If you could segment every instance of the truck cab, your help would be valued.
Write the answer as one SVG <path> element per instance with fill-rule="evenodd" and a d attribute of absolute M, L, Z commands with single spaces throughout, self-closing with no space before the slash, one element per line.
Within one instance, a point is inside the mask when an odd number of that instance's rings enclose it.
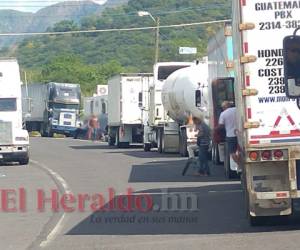
<path fill-rule="evenodd" d="M 48 97 L 49 97 L 45 116 L 44 117 L 46 125 L 47 123 L 45 134 L 51 135 L 54 133 L 60 133 L 68 135 L 72 135 L 79 126 L 79 117 L 80 101 L 81 95 L 80 86 L 77 84 L 53 83 L 48 83 Z"/>
<path fill-rule="evenodd" d="M 0 59 L 0 162 L 18 162 L 23 165 L 29 164 L 29 136 L 27 130 L 22 129 L 22 111 L 21 88 L 21 83 L 18 62 L 14 59 Z"/>

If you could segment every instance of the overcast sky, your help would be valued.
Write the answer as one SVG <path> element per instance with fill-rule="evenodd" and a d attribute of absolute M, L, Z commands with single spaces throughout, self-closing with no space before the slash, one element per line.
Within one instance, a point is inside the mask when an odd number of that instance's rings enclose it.
<path fill-rule="evenodd" d="M 22 11 L 31 12 L 35 12 L 42 8 L 59 2 L 63 2 L 64 0 L 18 0 L 19 1 L 13 0 L 0 0 L 0 9 L 12 9 Z M 93 2 L 101 4 L 102 4 L 107 0 L 93 0 Z M 65 0 L 66 1 L 79 1 L 77 0 Z"/>

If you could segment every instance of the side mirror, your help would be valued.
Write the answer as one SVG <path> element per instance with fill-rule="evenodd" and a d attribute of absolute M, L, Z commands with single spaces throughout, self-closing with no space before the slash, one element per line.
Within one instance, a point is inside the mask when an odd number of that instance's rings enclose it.
<path fill-rule="evenodd" d="M 138 107 L 141 108 L 143 107 L 143 93 L 141 92 L 139 92 L 138 97 Z"/>
<path fill-rule="evenodd" d="M 197 107 L 201 107 L 201 91 L 200 90 L 196 90 L 195 93 L 195 106 Z"/>
<path fill-rule="evenodd" d="M 283 41 L 283 48 L 284 70 L 284 79 L 286 92 L 286 96 L 290 98 L 300 98 L 300 36 L 297 36 L 296 33 L 299 29 L 299 28 L 295 30 L 294 35 L 285 37 Z"/>

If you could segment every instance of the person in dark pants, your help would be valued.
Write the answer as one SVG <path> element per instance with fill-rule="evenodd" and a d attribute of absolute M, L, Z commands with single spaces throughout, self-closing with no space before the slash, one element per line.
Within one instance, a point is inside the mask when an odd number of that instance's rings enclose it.
<path fill-rule="evenodd" d="M 198 130 L 199 130 L 197 138 L 197 144 L 199 148 L 199 154 L 198 152 L 199 162 L 199 169 L 197 174 L 195 175 L 206 176 L 210 175 L 210 171 L 208 161 L 208 153 L 211 137 L 211 133 L 210 129 L 206 123 L 202 120 L 201 120 L 198 126 Z"/>

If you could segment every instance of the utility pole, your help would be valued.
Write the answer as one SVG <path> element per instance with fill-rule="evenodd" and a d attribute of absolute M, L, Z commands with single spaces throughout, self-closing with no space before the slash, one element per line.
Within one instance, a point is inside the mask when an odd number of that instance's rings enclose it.
<path fill-rule="evenodd" d="M 159 60 L 159 39 L 160 23 L 160 18 L 158 17 L 155 18 L 150 12 L 146 11 L 138 11 L 138 16 L 148 16 L 154 21 L 156 25 L 155 42 L 155 56 L 154 63 L 156 64 Z"/>
<path fill-rule="evenodd" d="M 158 16 L 156 19 L 156 32 L 155 47 L 155 65 L 159 60 L 159 39 L 160 23 L 160 19 Z"/>

